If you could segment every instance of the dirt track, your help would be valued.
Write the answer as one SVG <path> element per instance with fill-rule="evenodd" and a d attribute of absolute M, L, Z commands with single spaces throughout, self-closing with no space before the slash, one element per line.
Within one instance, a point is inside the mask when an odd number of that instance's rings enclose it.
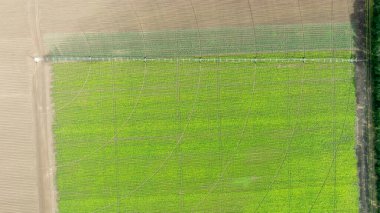
<path fill-rule="evenodd" d="M 352 0 L 334 0 L 332 5 L 330 0 L 300 0 L 299 6 L 297 0 L 253 0 L 249 2 L 244 0 L 139 0 L 126 1 L 106 0 L 54 0 L 4 0 L 0 5 L 2 16 L 0 38 L 0 184 L 0 212 L 56 212 L 56 194 L 54 186 L 54 157 L 51 126 L 53 112 L 50 105 L 49 90 L 50 80 L 49 65 L 42 63 L 36 64 L 31 57 L 46 54 L 42 44 L 44 35 L 54 33 L 93 32 L 147 31 L 164 29 L 222 27 L 228 26 L 233 27 L 272 24 L 330 23 L 349 22 L 349 15 L 352 11 Z"/>
<path fill-rule="evenodd" d="M 370 66 L 369 55 L 370 41 L 367 40 L 368 31 L 367 24 L 369 21 L 366 15 L 368 11 L 367 0 L 355 0 L 354 14 L 352 16 L 352 24 L 355 31 L 355 38 L 356 54 L 357 58 L 363 60 L 362 62 L 357 62 L 355 65 L 355 79 L 356 101 L 357 106 L 356 113 L 356 142 L 357 140 L 356 150 L 359 180 L 360 194 L 360 202 L 361 212 L 377 212 L 377 194 L 376 183 L 374 143 L 374 132 L 372 98 L 373 94 L 372 81 L 372 75 Z"/>
<path fill-rule="evenodd" d="M 11 1 L 3 1 L 0 5 L 2 16 L 0 38 L 0 110 L 1 114 L 0 121 L 0 212 L 53 212 L 55 208 L 54 186 L 52 181 L 54 176 L 50 171 L 53 162 L 53 155 L 48 155 L 47 148 L 51 138 L 47 127 L 51 125 L 47 115 L 51 115 L 48 104 L 48 100 L 43 99 L 47 93 L 41 93 L 44 88 L 40 85 L 48 85 L 43 82 L 47 76 L 34 62 L 31 56 L 40 54 L 36 28 L 36 2 L 24 0 L 13 0 Z M 41 128 L 42 124 L 47 126 Z"/>

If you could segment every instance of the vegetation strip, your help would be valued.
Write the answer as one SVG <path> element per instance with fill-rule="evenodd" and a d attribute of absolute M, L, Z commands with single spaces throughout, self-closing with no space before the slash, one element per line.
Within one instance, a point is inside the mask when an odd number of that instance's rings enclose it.
<path fill-rule="evenodd" d="M 380 58 L 379 54 L 380 44 L 380 0 L 375 0 L 373 3 L 372 19 L 371 28 L 371 68 L 373 79 L 373 86 L 374 84 L 373 93 L 373 100 L 375 131 L 375 146 L 376 158 L 375 169 L 377 177 L 377 183 L 376 181 L 377 189 L 377 201 L 380 201 L 380 152 L 380 109 L 380 66 L 379 62 Z"/>

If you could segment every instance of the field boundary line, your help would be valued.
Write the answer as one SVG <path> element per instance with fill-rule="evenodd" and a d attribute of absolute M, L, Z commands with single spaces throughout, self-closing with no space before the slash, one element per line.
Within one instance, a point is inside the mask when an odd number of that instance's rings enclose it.
<path fill-rule="evenodd" d="M 377 212 L 378 204 L 377 206 L 376 175 L 375 166 L 376 162 L 372 161 L 375 159 L 375 135 L 374 116 L 376 112 L 372 111 L 375 107 L 373 98 L 377 97 L 373 95 L 374 89 L 374 82 L 372 70 L 373 68 L 372 47 L 373 43 L 372 38 L 372 31 L 371 26 L 373 26 L 372 15 L 371 10 L 372 11 L 374 1 L 368 0 L 355 0 L 352 21 L 353 28 L 356 29 L 355 36 L 356 54 L 358 58 L 364 59 L 367 61 L 355 63 L 355 85 L 357 101 L 356 102 L 356 145 L 355 149 L 357 158 L 357 162 L 359 191 L 359 212 Z"/>

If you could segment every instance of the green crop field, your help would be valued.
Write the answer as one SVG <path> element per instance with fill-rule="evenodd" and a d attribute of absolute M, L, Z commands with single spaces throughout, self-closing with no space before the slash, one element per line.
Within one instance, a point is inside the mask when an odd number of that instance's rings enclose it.
<path fill-rule="evenodd" d="M 58 63 L 53 64 L 53 84 L 52 93 L 55 110 L 54 130 L 57 167 L 57 184 L 59 196 L 59 208 L 61 213 L 84 212 L 333 212 L 358 212 L 358 193 L 355 151 L 355 96 L 353 76 L 353 64 L 348 62 L 331 63 L 327 61 L 286 62 L 276 63 L 263 61 L 255 63 L 238 60 L 228 62 L 221 60 L 191 60 L 145 61 L 82 62 Z M 330 58 L 329 52 L 307 52 L 314 58 Z M 350 51 L 339 51 L 335 56 L 346 59 L 350 59 Z M 259 54 L 260 58 L 276 57 L 276 54 Z M 250 56 L 220 57 L 240 59 Z"/>

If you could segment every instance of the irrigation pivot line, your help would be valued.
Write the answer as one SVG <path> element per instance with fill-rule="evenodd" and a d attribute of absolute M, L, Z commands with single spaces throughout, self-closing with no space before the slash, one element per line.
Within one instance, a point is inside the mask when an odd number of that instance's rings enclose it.
<path fill-rule="evenodd" d="M 158 58 L 124 57 L 85 57 L 67 56 L 69 57 L 61 56 L 48 56 L 44 57 L 34 57 L 34 61 L 37 62 L 43 61 L 50 62 L 58 63 L 63 62 L 78 62 L 101 61 L 141 61 L 148 62 L 146 61 L 169 62 L 174 62 L 178 61 L 187 62 L 216 62 L 239 63 L 243 63 L 250 62 L 254 63 L 259 62 L 307 62 L 330 63 L 353 63 L 366 61 L 366 59 L 361 59 L 353 58 L 355 59 L 335 58 Z"/>

